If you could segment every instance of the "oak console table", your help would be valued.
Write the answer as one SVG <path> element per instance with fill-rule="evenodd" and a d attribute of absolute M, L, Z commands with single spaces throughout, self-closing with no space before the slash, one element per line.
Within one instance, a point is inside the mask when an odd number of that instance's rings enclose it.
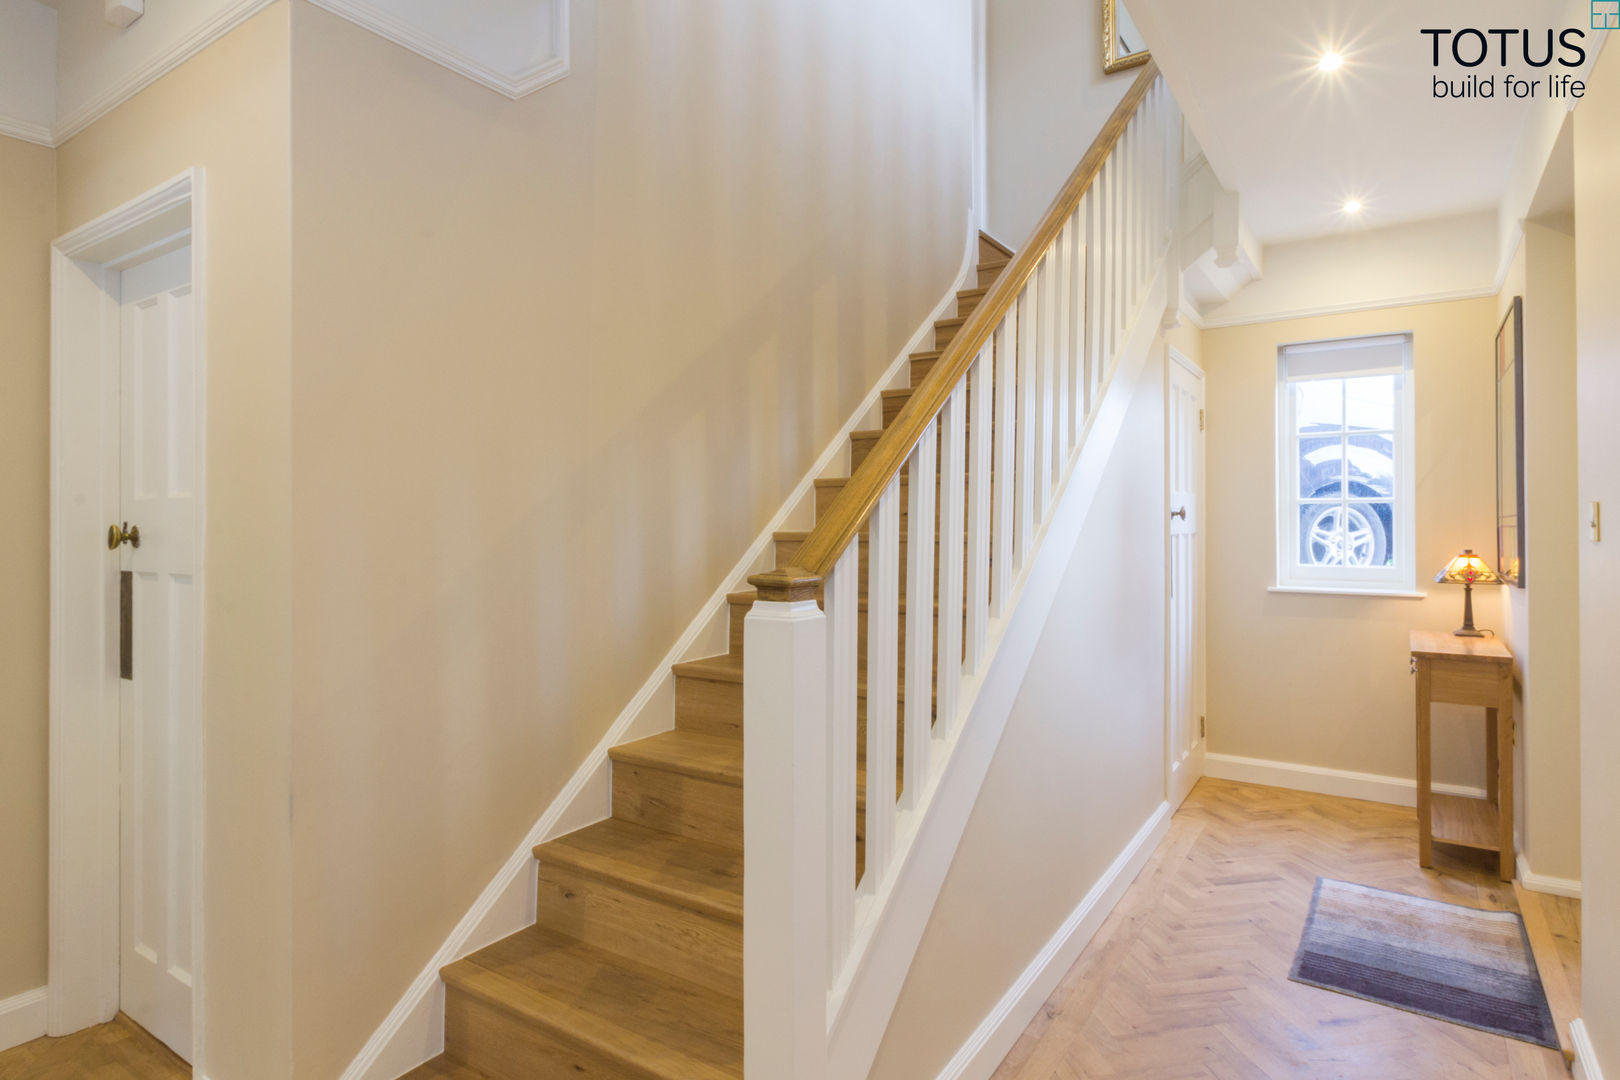
<path fill-rule="evenodd" d="M 1498 853 L 1501 880 L 1512 880 L 1515 875 L 1513 758 L 1514 739 L 1512 653 L 1494 637 L 1461 637 L 1450 633 L 1413 630 L 1410 634 L 1411 665 L 1416 676 L 1417 796 L 1420 866 L 1433 866 L 1432 846 L 1435 841 Z M 1432 793 L 1431 703 L 1445 703 L 1484 706 L 1486 717 L 1486 798 Z"/>

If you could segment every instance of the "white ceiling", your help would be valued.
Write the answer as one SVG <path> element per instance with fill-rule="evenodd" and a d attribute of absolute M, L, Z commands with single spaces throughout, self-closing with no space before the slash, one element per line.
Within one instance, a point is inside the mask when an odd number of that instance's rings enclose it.
<path fill-rule="evenodd" d="M 1504 99 L 1495 55 L 1475 71 L 1498 75 L 1495 100 L 1434 100 L 1431 39 L 1420 28 L 1529 27 L 1539 31 L 1567 26 L 1568 0 L 1224 0 L 1216 4 L 1181 0 L 1128 0 L 1130 8 L 1221 182 L 1241 195 L 1243 218 L 1263 243 L 1496 208 L 1501 203 L 1529 104 Z M 1534 79 L 1560 67 L 1533 70 L 1522 62 L 1517 39 L 1510 43 L 1508 71 Z M 1345 57 L 1343 67 L 1331 76 L 1317 71 L 1316 60 L 1329 48 Z M 1455 78 L 1461 71 L 1444 52 L 1440 74 Z M 1366 208 L 1352 220 L 1340 208 L 1354 198 Z M 1595 54 L 1595 40 L 1587 36 L 1588 54 Z"/>

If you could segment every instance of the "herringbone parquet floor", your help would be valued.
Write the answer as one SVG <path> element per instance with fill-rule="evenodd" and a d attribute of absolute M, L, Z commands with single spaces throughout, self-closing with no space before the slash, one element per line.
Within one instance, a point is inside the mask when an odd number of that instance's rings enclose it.
<path fill-rule="evenodd" d="M 1344 1078 L 1358 1080 L 1548 1080 L 1569 1075 L 1560 1053 L 1291 982 L 1288 975 L 1318 875 L 1479 907 L 1516 908 L 1512 886 L 1495 879 L 1484 860 L 1438 847 L 1435 871 L 1417 866 L 1414 811 L 1380 804 L 1204 779 L 1179 811 L 1158 851 L 995 1073 L 993 1080 L 1130 1080 Z M 1544 904 L 1571 986 L 1579 986 L 1579 903 L 1549 898 Z"/>

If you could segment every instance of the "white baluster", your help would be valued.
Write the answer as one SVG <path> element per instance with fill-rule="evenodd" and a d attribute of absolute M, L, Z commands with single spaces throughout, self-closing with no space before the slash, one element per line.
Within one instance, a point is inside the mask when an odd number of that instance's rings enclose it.
<path fill-rule="evenodd" d="M 935 593 L 936 493 L 939 483 L 937 459 L 939 425 L 936 421 L 928 426 L 912 454 L 908 467 L 909 493 L 907 540 L 907 609 L 906 628 L 904 773 L 902 803 L 908 810 L 917 806 L 929 776 L 932 742 L 934 671 L 934 629 L 932 615 Z"/>
<path fill-rule="evenodd" d="M 1021 478 L 1015 472 L 1019 364 L 1018 319 L 1019 304 L 1017 301 L 996 329 L 994 339 L 996 376 L 994 409 L 995 419 L 992 480 L 993 514 L 992 535 L 990 617 L 999 619 L 1006 613 L 1013 581 L 1013 566 L 1017 551 L 1014 518 L 1017 499 L 1015 495 Z"/>
<path fill-rule="evenodd" d="M 1055 333 L 1056 329 L 1055 270 L 1052 250 L 1041 259 L 1037 273 L 1040 290 L 1040 318 L 1037 363 L 1036 431 L 1035 438 L 1037 454 L 1036 497 L 1035 507 L 1038 521 L 1045 522 L 1053 479 L 1052 466 L 1053 451 L 1052 402 L 1051 386 Z"/>
<path fill-rule="evenodd" d="M 1036 475 L 1036 396 L 1038 384 L 1037 342 L 1039 314 L 1038 287 L 1033 281 L 1026 284 L 1017 302 L 1018 340 L 1017 383 L 1018 411 L 1015 476 L 1017 507 L 1018 568 L 1025 566 L 1032 548 L 1036 523 L 1035 495 Z"/>
<path fill-rule="evenodd" d="M 1103 378 L 1112 361 L 1114 351 L 1118 287 L 1117 244 L 1118 228 L 1118 200 L 1115 180 L 1117 173 L 1117 160 L 1111 155 L 1105 162 L 1100 179 L 1104 200 L 1102 219 L 1103 241 L 1101 256 L 1102 299 L 1101 320 L 1101 357 Z"/>
<path fill-rule="evenodd" d="M 992 426 L 995 372 L 993 349 L 988 345 L 983 348 L 971 370 L 968 462 L 966 531 L 967 555 L 965 672 L 977 672 L 985 657 L 988 629 L 991 517 L 990 496 L 991 490 Z"/>
<path fill-rule="evenodd" d="M 1056 328 L 1052 367 L 1053 422 L 1052 431 L 1052 450 L 1056 467 L 1055 476 L 1061 476 L 1061 467 L 1066 458 L 1067 408 L 1067 361 L 1071 340 L 1072 293 L 1074 240 L 1071 228 L 1066 224 L 1060 230 L 1054 248 L 1056 267 L 1054 289 L 1056 296 Z"/>
<path fill-rule="evenodd" d="M 1095 187 L 1086 197 L 1087 242 L 1086 246 L 1087 288 L 1085 351 L 1084 363 L 1085 417 L 1089 421 L 1094 405 L 1099 371 L 1101 367 L 1102 319 L 1102 282 L 1103 272 L 1100 258 L 1103 232 L 1101 214 L 1105 204 L 1101 191 Z"/>
<path fill-rule="evenodd" d="M 1069 348 L 1066 364 L 1068 375 L 1066 387 L 1063 462 L 1067 462 L 1083 425 L 1085 330 L 1086 282 L 1085 196 L 1083 196 L 1069 220 L 1072 260 Z"/>
<path fill-rule="evenodd" d="M 786 1080 L 824 1080 L 827 1074 L 826 995 L 830 980 L 828 864 L 829 838 L 828 623 L 812 595 L 791 600 L 758 600 L 745 621 L 743 826 L 750 845 L 744 871 L 744 980 L 745 1068 L 750 1076 L 782 1077 Z M 853 872 L 853 821 L 846 849 Z"/>
<path fill-rule="evenodd" d="M 827 623 L 827 673 L 828 699 L 825 710 L 828 727 L 829 753 L 826 794 L 829 809 L 826 879 L 828 883 L 829 971 L 835 975 L 841 970 L 848 950 L 854 921 L 857 789 L 857 712 L 859 541 L 851 542 L 828 577 L 824 588 Z"/>
<path fill-rule="evenodd" d="M 868 563 L 867 662 L 866 674 L 865 869 L 858 893 L 872 896 L 885 878 L 894 848 L 896 801 L 896 768 L 899 589 L 900 480 L 898 472 L 884 491 L 871 518 Z"/>
<path fill-rule="evenodd" d="M 941 412 L 940 568 L 938 630 L 937 734 L 942 737 L 948 735 L 956 723 L 962 673 L 963 598 L 964 578 L 964 540 L 966 379 L 957 383 Z"/>

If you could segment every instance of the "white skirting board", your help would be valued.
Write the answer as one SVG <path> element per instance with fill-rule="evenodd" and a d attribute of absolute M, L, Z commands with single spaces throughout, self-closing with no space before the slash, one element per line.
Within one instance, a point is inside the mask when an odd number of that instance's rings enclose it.
<path fill-rule="evenodd" d="M 773 533 L 807 526 L 813 517 L 815 479 L 848 473 L 848 434 L 862 427 L 881 425 L 881 391 L 909 384 L 909 358 L 925 341 L 976 272 L 978 231 L 970 221 L 961 265 L 956 279 L 777 513 L 755 540 L 566 784 L 342 1074 L 340 1080 L 393 1080 L 442 1052 L 444 1029 L 444 988 L 439 973 L 443 967 L 491 943 L 533 924 L 536 918 L 535 846 L 610 816 L 610 747 L 672 729 L 674 722 L 674 663 L 726 651 L 729 614 L 727 594 L 745 587 L 749 574 L 773 568 Z"/>
<path fill-rule="evenodd" d="M 1595 1050 L 1582 1019 L 1575 1019 L 1571 1025 L 1571 1035 L 1575 1057 L 1573 1065 L 1573 1080 L 1604 1080 L 1604 1074 L 1597 1060 Z"/>
<path fill-rule="evenodd" d="M 1215 778 L 1412 807 L 1416 807 L 1416 780 L 1410 779 L 1210 752 L 1206 754 L 1204 775 Z M 1437 783 L 1433 785 L 1434 792 L 1482 799 L 1486 793 L 1482 788 Z"/>
<path fill-rule="evenodd" d="M 1559 878 L 1534 872 L 1526 855 L 1521 850 L 1516 859 L 1516 867 L 1519 880 L 1526 890 L 1577 899 L 1582 897 L 1582 882 L 1578 879 Z"/>
<path fill-rule="evenodd" d="M 938 1080 L 983 1080 L 990 1077 L 1124 894 L 1168 831 L 1172 809 L 1168 803 L 1162 803 L 1141 828 L 963 1045 L 938 1075 Z"/>
<path fill-rule="evenodd" d="M 0 1052 L 46 1035 L 47 989 L 40 987 L 0 1001 Z"/>

